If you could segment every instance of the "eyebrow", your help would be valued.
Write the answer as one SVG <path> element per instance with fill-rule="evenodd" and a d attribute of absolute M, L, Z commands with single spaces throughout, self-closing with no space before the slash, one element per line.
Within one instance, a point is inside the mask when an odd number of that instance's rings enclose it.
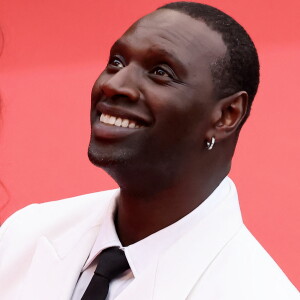
<path fill-rule="evenodd" d="M 150 48 L 147 52 L 147 56 L 152 57 L 157 55 L 167 60 L 166 63 L 170 63 L 176 70 L 177 68 L 179 73 L 180 72 L 182 76 L 186 74 L 187 71 L 186 68 L 176 55 L 170 51 L 160 47 L 159 45 L 154 45 L 154 46 Z M 113 44 L 111 48 L 111 52 L 118 49 L 120 47 L 127 49 L 127 44 L 123 41 L 120 39 Z"/>

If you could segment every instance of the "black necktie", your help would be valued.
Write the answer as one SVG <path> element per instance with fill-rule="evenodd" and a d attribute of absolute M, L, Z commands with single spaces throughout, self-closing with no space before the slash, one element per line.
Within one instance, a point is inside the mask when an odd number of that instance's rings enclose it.
<path fill-rule="evenodd" d="M 109 286 L 110 281 L 130 268 L 125 255 L 124 251 L 116 247 L 112 247 L 104 250 L 99 254 L 99 261 L 93 276 L 81 300 L 105 300 L 108 294 Z"/>

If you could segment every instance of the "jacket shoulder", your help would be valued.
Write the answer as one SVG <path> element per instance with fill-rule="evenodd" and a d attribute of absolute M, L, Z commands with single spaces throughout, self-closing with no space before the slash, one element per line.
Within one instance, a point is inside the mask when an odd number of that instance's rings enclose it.
<path fill-rule="evenodd" d="M 28 241 L 43 234 L 54 233 L 59 232 L 62 228 L 66 229 L 73 226 L 74 222 L 79 223 L 87 219 L 96 224 L 98 219 L 101 219 L 101 216 L 113 201 L 118 192 L 118 189 L 115 190 L 111 190 L 83 195 L 60 200 L 37 204 L 31 204 L 11 215 L 3 224 L 0 229 L 0 254 L 2 245 L 14 240 L 21 242 L 27 240 Z"/>
<path fill-rule="evenodd" d="M 212 298 L 218 294 L 225 300 L 241 299 L 248 300 L 252 299 L 263 300 L 267 299 L 280 300 L 284 299 L 295 300 L 300 300 L 299 292 L 272 258 L 243 224 L 239 232 L 229 241 L 212 263 L 194 289 L 194 296 L 204 288 L 211 291 Z"/>

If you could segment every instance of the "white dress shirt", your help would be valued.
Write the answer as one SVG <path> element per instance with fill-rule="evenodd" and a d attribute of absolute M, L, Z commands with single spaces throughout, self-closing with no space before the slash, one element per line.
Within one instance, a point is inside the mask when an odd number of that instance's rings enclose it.
<path fill-rule="evenodd" d="M 203 219 L 210 214 L 222 199 L 226 198 L 227 193 L 230 191 L 230 185 L 226 177 L 209 197 L 199 206 L 183 218 L 171 225 L 133 244 L 123 248 L 117 235 L 114 223 L 113 217 L 115 209 L 114 204 L 108 209 L 95 242 L 92 248 L 89 256 L 82 270 L 82 273 L 73 292 L 72 300 L 80 300 L 86 289 L 95 271 L 98 261 L 98 254 L 106 248 L 116 246 L 122 248 L 125 252 L 126 257 L 131 268 L 119 277 L 111 281 L 107 300 L 114 300 L 133 280 L 139 276 L 150 266 L 157 263 L 159 258 L 164 252 L 167 249 Z"/>

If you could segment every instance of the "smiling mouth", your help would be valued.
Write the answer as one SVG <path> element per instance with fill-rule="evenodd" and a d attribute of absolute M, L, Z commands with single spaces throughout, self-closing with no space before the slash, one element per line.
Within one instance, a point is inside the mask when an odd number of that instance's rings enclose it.
<path fill-rule="evenodd" d="M 116 116 L 111 115 L 102 113 L 99 120 L 101 124 L 102 123 L 108 125 L 120 127 L 133 129 L 137 128 L 141 128 L 145 126 L 141 125 L 138 125 L 136 121 L 118 117 Z"/>

